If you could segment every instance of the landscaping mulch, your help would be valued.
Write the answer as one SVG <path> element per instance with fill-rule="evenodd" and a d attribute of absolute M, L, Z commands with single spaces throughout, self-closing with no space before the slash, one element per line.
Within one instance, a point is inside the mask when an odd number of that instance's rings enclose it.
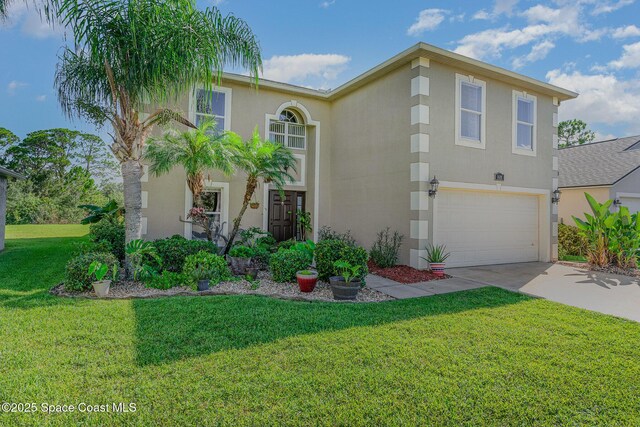
<path fill-rule="evenodd" d="M 369 271 L 373 274 L 402 283 L 408 284 L 428 281 L 446 279 L 452 277 L 445 274 L 443 277 L 438 277 L 429 270 L 419 270 L 406 265 L 397 265 L 392 267 L 384 268 L 377 266 L 371 259 L 368 263 Z"/>
<path fill-rule="evenodd" d="M 329 284 L 319 281 L 313 292 L 309 293 L 300 292 L 297 283 L 275 283 L 268 272 L 260 272 L 256 284 L 243 279 L 233 281 L 223 282 L 205 291 L 199 292 L 187 286 L 179 286 L 164 290 L 149 288 L 138 282 L 120 282 L 111 286 L 108 296 L 103 299 L 125 299 L 152 298 L 176 296 L 236 295 L 260 295 L 289 300 L 309 301 L 342 302 L 334 300 Z M 370 288 L 365 287 L 359 292 L 356 300 L 350 302 L 377 302 L 393 300 L 394 298 Z M 99 299 L 92 290 L 81 292 L 71 292 L 64 289 L 64 284 L 60 284 L 51 289 L 52 294 L 63 297 Z"/>

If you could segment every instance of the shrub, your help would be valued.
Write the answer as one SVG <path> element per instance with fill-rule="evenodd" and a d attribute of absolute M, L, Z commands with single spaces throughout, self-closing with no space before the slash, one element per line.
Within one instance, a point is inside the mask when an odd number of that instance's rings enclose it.
<path fill-rule="evenodd" d="M 210 284 L 214 285 L 231 278 L 231 273 L 225 259 L 221 256 L 204 251 L 201 251 L 196 254 L 188 256 L 185 260 L 183 271 L 184 276 L 193 284 L 198 280 L 202 278 L 206 278 L 210 280 Z"/>
<path fill-rule="evenodd" d="M 104 245 L 108 245 L 110 252 L 119 260 L 123 260 L 125 257 L 125 228 L 124 223 L 114 220 L 104 219 L 90 226 L 90 238 L 92 242 Z"/>
<path fill-rule="evenodd" d="M 255 249 L 247 246 L 240 245 L 236 245 L 230 250 L 228 255 L 231 257 L 238 258 L 252 258 L 255 254 Z"/>
<path fill-rule="evenodd" d="M 290 249 L 297 243 L 294 239 L 290 239 L 278 243 L 277 246 L 277 250 L 283 249 Z"/>
<path fill-rule="evenodd" d="M 307 252 L 290 249 L 282 249 L 271 256 L 269 267 L 274 281 L 282 283 L 293 282 L 296 280 L 296 275 L 297 271 L 304 270 L 308 268 L 312 261 Z"/>
<path fill-rule="evenodd" d="M 377 238 L 370 251 L 370 257 L 376 265 L 382 268 L 392 267 L 396 264 L 398 257 L 398 253 L 404 237 L 398 231 L 394 231 L 392 235 L 390 232 L 390 228 L 388 227 L 377 234 Z"/>
<path fill-rule="evenodd" d="M 343 260 L 354 266 L 361 266 L 359 277 L 362 281 L 368 273 L 367 263 L 369 255 L 364 248 L 352 245 L 340 240 L 334 240 L 330 239 L 317 242 L 315 252 L 315 260 L 320 279 L 327 281 L 331 277 L 336 275 L 336 271 L 334 265 L 336 261 Z"/>
<path fill-rule="evenodd" d="M 329 240 L 339 240 L 347 244 L 352 246 L 356 246 L 356 242 L 354 237 L 351 234 L 350 229 L 343 233 L 335 232 L 331 227 L 327 226 L 322 226 L 318 232 L 318 241 Z"/>
<path fill-rule="evenodd" d="M 113 254 L 106 252 L 92 252 L 79 255 L 73 258 L 67 263 L 65 271 L 65 279 L 64 286 L 66 290 L 73 291 L 82 291 L 90 289 L 93 281 L 93 277 L 89 272 L 90 265 L 95 261 L 108 265 L 109 267 L 106 277 L 110 277 L 113 273 L 113 268 L 118 265 L 118 261 Z"/>
<path fill-rule="evenodd" d="M 150 277 L 145 283 L 146 287 L 164 290 L 183 285 L 189 283 L 189 280 L 182 273 L 178 273 L 172 272 L 165 270 L 161 274 Z"/>
<path fill-rule="evenodd" d="M 583 256 L 587 253 L 589 244 L 588 240 L 580 231 L 577 227 L 562 224 L 558 224 L 558 234 L 559 254 L 565 255 Z"/>
<path fill-rule="evenodd" d="M 213 253 L 217 253 L 217 246 L 212 242 L 201 240 L 189 240 L 179 235 L 175 235 L 169 238 L 155 240 L 153 243 L 159 256 L 162 261 L 162 269 L 176 273 L 182 272 L 185 262 L 185 260 L 188 256 L 196 254 L 201 251 Z"/>
<path fill-rule="evenodd" d="M 267 268 L 269 264 L 270 258 L 272 255 L 272 250 L 266 247 L 262 246 L 257 246 L 253 257 L 253 261 L 256 266 L 261 269 Z"/>

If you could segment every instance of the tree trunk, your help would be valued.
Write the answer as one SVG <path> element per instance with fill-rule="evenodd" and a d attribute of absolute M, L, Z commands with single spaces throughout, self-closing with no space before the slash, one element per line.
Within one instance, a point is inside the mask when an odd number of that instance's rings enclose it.
<path fill-rule="evenodd" d="M 136 160 L 127 160 L 121 163 L 121 170 L 123 179 L 124 195 L 125 221 L 125 241 L 128 243 L 133 240 L 140 239 L 142 234 L 141 223 L 142 214 L 141 210 L 142 206 L 141 189 L 141 178 L 143 174 L 143 169 L 141 164 Z M 125 262 L 127 277 L 131 277 L 131 270 L 128 256 Z"/>
<path fill-rule="evenodd" d="M 233 244 L 233 242 L 239 230 L 242 218 L 252 198 L 257 186 L 257 178 L 250 176 L 247 181 L 245 194 L 242 207 L 238 215 L 233 222 L 233 230 L 229 236 L 227 244 L 224 251 L 225 256 L 229 252 Z"/>

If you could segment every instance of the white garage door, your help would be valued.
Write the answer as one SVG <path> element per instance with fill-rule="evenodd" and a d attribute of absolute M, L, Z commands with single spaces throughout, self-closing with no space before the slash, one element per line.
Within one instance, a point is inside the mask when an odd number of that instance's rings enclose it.
<path fill-rule="evenodd" d="M 621 204 L 624 206 L 628 207 L 631 213 L 640 212 L 640 198 L 632 197 L 620 197 Z"/>
<path fill-rule="evenodd" d="M 447 262 L 448 267 L 538 261 L 539 235 L 538 200 L 536 196 L 503 193 L 444 190 L 438 191 L 435 218 L 435 242 L 441 244 L 445 244 L 451 255 Z"/>

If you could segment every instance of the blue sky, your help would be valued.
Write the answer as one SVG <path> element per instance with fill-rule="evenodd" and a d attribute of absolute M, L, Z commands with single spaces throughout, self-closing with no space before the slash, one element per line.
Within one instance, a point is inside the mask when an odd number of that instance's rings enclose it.
<path fill-rule="evenodd" d="M 217 6 L 225 13 L 233 13 L 247 21 L 259 38 L 263 51 L 265 77 L 311 87 L 334 88 L 418 42 L 423 41 L 577 91 L 582 95 L 576 100 L 564 103 L 560 111 L 561 119 L 577 117 L 587 121 L 601 138 L 640 133 L 640 20 L 640 0 L 565 0 L 543 1 L 519 0 L 455 1 L 400 0 L 392 4 L 355 0 L 283 0 L 279 1 L 201 0 L 199 6 Z M 41 23 L 36 13 L 18 0 L 12 9 L 10 21 L 0 26 L 0 124 L 23 136 L 29 131 L 60 126 L 92 131 L 91 125 L 66 119 L 59 109 L 53 87 L 53 78 L 57 56 L 64 41 L 62 31 Z"/>

